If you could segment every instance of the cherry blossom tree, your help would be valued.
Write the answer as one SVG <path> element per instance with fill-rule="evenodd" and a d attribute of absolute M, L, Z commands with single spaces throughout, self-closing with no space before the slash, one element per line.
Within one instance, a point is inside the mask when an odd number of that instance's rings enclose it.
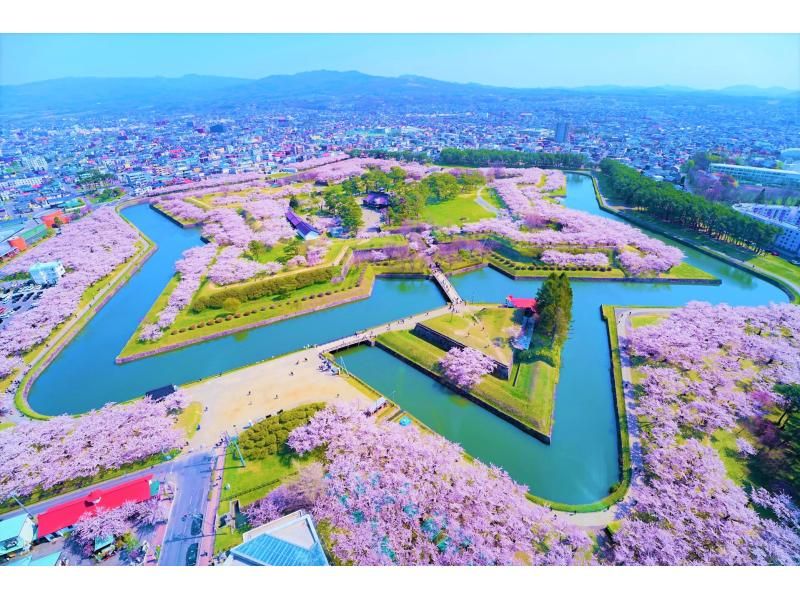
<path fill-rule="evenodd" d="M 459 387 L 469 389 L 476 385 L 483 376 L 493 371 L 495 365 L 493 360 L 479 351 L 469 347 L 460 348 L 454 347 L 438 362 L 444 376 Z"/>
<path fill-rule="evenodd" d="M 0 462 L 0 502 L 5 501 L 12 493 L 24 498 L 36 490 L 51 490 L 68 481 L 76 479 L 86 479 L 182 446 L 185 440 L 184 433 L 174 425 L 176 414 L 184 402 L 182 394 L 177 393 L 157 403 L 146 398 L 132 403 L 117 405 L 109 405 L 76 418 L 65 416 L 54 417 L 46 421 L 24 421 L 9 429 L 0 432 L 0 453 L 4 456 Z"/>
<path fill-rule="evenodd" d="M 94 543 L 96 539 L 114 538 L 119 537 L 141 526 L 154 525 L 163 515 L 158 497 L 140 502 L 128 502 L 114 509 L 107 509 L 99 508 L 93 512 L 84 514 L 74 526 L 71 539 L 76 542 L 82 553 L 87 556 L 91 556 L 94 551 Z"/>
<path fill-rule="evenodd" d="M 767 411 L 779 408 L 782 398 L 772 390 L 777 383 L 796 383 L 800 375 L 800 307 L 788 304 L 739 308 L 695 302 L 673 312 L 658 324 L 633 330 L 625 350 L 650 362 L 638 370 L 643 377 L 634 410 L 639 421 L 643 453 L 643 480 L 634 485 L 623 506 L 619 532 L 615 532 L 611 559 L 619 564 L 674 565 L 690 564 L 735 565 L 800 564 L 800 531 L 796 508 L 785 495 L 773 495 L 763 489 L 753 488 L 749 496 L 729 478 L 719 454 L 710 444 L 711 437 L 720 430 L 734 431 L 742 419 L 760 420 Z M 744 459 L 756 454 L 756 448 L 744 438 L 738 438 L 735 445 Z M 751 503 L 772 510 L 775 517 L 764 517 L 752 508 Z"/>
<path fill-rule="evenodd" d="M 477 462 L 467 462 L 460 447 L 437 435 L 423 433 L 413 426 L 403 427 L 391 422 L 376 422 L 354 408 L 338 406 L 319 411 L 306 426 L 296 429 L 290 434 L 289 445 L 301 454 L 321 448 L 325 454 L 323 487 L 312 513 L 330 529 L 330 550 L 339 562 L 357 565 L 457 565 L 568 564 L 590 560 L 590 542 L 584 533 L 566 524 L 549 510 L 527 500 L 524 487 L 517 485 L 502 469 Z"/>
<path fill-rule="evenodd" d="M 111 208 L 101 208 L 84 217 L 64 225 L 61 233 L 46 240 L 11 261 L 5 268 L 8 273 L 26 272 L 34 263 L 59 260 L 67 272 L 55 286 L 44 289 L 38 305 L 22 313 L 16 314 L 0 332 L 0 356 L 6 357 L 23 354 L 49 337 L 53 330 L 77 312 L 82 298 L 89 287 L 112 273 L 116 268 L 136 255 L 140 235 Z"/>

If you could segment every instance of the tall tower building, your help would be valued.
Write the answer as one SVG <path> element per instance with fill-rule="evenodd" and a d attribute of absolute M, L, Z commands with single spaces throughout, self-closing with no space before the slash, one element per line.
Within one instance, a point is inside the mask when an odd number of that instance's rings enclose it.
<path fill-rule="evenodd" d="M 555 134 L 555 141 L 559 143 L 563 143 L 569 141 L 570 125 L 568 122 L 558 122 L 556 127 Z"/>

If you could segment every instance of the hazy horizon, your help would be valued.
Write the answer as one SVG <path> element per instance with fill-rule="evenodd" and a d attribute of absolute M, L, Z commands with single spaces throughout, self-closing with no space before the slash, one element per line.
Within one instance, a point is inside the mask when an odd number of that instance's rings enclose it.
<path fill-rule="evenodd" d="M 570 88 L 592 86 L 654 87 L 670 86 L 709 91 L 739 86 L 800 90 L 800 34 L 535 34 L 527 35 L 479 34 L 1 34 L 0 39 L 0 85 L 17 85 L 70 77 L 124 78 L 135 77 L 178 77 L 193 75 L 258 79 L 272 75 L 287 75 L 319 70 L 355 71 L 378 76 L 412 75 L 445 81 L 517 88 Z"/>

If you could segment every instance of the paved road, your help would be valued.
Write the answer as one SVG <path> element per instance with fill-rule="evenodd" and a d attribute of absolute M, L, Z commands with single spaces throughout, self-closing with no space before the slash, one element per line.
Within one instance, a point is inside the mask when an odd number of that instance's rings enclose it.
<path fill-rule="evenodd" d="M 167 477 L 176 487 L 174 502 L 159 560 L 159 566 L 185 566 L 187 550 L 194 543 L 201 543 L 206 525 L 198 534 L 193 535 L 191 530 L 193 518 L 206 513 L 211 482 L 213 450 L 192 452 L 182 459 L 177 459 L 172 463 Z M 198 551 L 198 561 L 201 556 Z"/>

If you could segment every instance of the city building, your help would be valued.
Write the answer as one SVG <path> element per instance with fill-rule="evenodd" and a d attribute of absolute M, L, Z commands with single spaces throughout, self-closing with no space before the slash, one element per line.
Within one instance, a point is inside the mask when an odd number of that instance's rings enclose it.
<path fill-rule="evenodd" d="M 227 566 L 325 566 L 329 564 L 311 516 L 302 509 L 246 532 L 243 537 L 243 543 L 233 548 L 223 564 Z"/>
<path fill-rule="evenodd" d="M 40 216 L 42 223 L 49 228 L 53 228 L 57 224 L 63 224 L 69 221 L 69 217 L 65 215 L 61 209 L 57 209 Z"/>
<path fill-rule="evenodd" d="M 743 183 L 770 186 L 800 188 L 800 172 L 796 171 L 772 169 L 768 168 L 745 166 L 731 164 L 710 164 L 710 171 L 730 175 L 738 182 Z"/>
<path fill-rule="evenodd" d="M 64 502 L 45 511 L 37 516 L 36 536 L 40 539 L 47 538 L 71 528 L 84 515 L 117 508 L 128 502 L 141 502 L 157 495 L 159 491 L 159 484 L 151 474 L 110 487 L 94 490 L 82 497 Z"/>
<path fill-rule="evenodd" d="M 36 224 L 23 230 L 19 230 L 15 235 L 7 239 L 10 245 L 18 251 L 22 251 L 32 244 L 44 237 L 49 229 L 43 224 Z"/>
<path fill-rule="evenodd" d="M 4 520 L 0 521 L 0 558 L 9 558 L 12 556 L 20 554 L 29 550 L 34 539 L 34 521 L 27 513 L 23 513 Z"/>
<path fill-rule="evenodd" d="M 38 262 L 29 268 L 29 273 L 33 281 L 37 284 L 47 286 L 55 285 L 65 273 L 65 269 L 60 261 L 53 261 L 51 262 Z"/>
<path fill-rule="evenodd" d="M 363 198 L 362 203 L 363 206 L 375 209 L 387 208 L 389 204 L 389 198 L 388 194 L 381 192 L 372 192 Z"/>
<path fill-rule="evenodd" d="M 558 122 L 555 131 L 555 141 L 558 143 L 565 143 L 569 141 L 570 127 L 570 123 L 566 122 Z"/>
<path fill-rule="evenodd" d="M 754 204 L 734 204 L 734 209 L 749 216 L 778 227 L 780 231 L 773 243 L 775 249 L 793 257 L 800 257 L 800 208 L 794 207 Z"/>

